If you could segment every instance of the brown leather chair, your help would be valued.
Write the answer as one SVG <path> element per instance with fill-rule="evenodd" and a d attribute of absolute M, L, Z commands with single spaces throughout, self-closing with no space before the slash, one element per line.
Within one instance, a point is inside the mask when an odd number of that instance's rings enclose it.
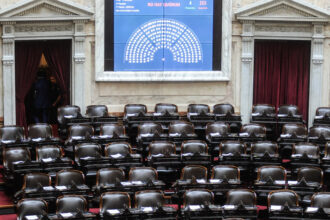
<path fill-rule="evenodd" d="M 315 192 L 311 198 L 311 207 L 326 208 L 330 208 L 330 192 L 317 192 L 316 194 Z"/>
<path fill-rule="evenodd" d="M 328 126 L 323 126 L 319 125 L 321 126 L 314 126 L 310 128 L 309 134 L 309 138 L 320 139 L 322 137 L 325 141 L 329 141 L 330 139 L 330 127 Z"/>
<path fill-rule="evenodd" d="M 23 183 L 22 190 L 39 189 L 43 189 L 41 188 L 43 187 L 51 186 L 51 176 L 45 173 L 28 173 L 30 174 L 25 174 Z"/>
<path fill-rule="evenodd" d="M 287 205 L 290 207 L 298 207 L 299 205 L 299 197 L 297 193 L 291 190 L 285 189 L 281 190 L 277 190 L 271 191 L 268 195 L 268 207 L 274 206 L 274 205 L 278 206 L 282 206 Z"/>
<path fill-rule="evenodd" d="M 225 141 L 220 143 L 219 154 L 220 156 L 224 157 L 228 156 L 232 156 L 236 155 L 239 156 L 245 154 L 246 154 L 246 146 L 243 142 L 237 141 Z"/>
<path fill-rule="evenodd" d="M 298 106 L 294 105 L 283 105 L 279 106 L 278 110 L 278 114 L 283 115 L 293 116 L 300 115 L 300 112 Z"/>
<path fill-rule="evenodd" d="M 187 111 L 188 115 L 190 113 L 195 113 L 199 114 L 204 113 L 209 113 L 210 111 L 210 107 L 208 105 L 204 104 L 189 104 L 188 107 Z"/>
<path fill-rule="evenodd" d="M 77 140 L 84 139 L 88 139 L 92 136 L 94 135 L 94 129 L 91 125 L 81 124 L 76 124 L 78 125 L 74 125 L 70 126 L 69 131 L 69 135 L 68 140 L 74 140 L 79 139 Z"/>
<path fill-rule="evenodd" d="M 17 220 L 22 220 L 26 219 L 25 216 L 32 215 L 42 216 L 46 216 L 48 211 L 48 206 L 47 202 L 41 199 L 36 199 L 31 198 L 27 199 L 23 199 L 18 202 L 16 206 Z"/>
<path fill-rule="evenodd" d="M 100 145 L 95 143 L 80 143 L 75 146 L 75 161 L 78 166 L 81 166 L 81 160 L 83 159 L 87 160 L 89 159 L 93 160 L 100 159 L 102 156 L 102 149 Z"/>
<path fill-rule="evenodd" d="M 231 104 L 227 103 L 223 103 L 221 104 L 217 104 L 213 106 L 213 113 L 216 114 L 224 115 L 229 114 L 233 114 L 235 113 L 234 108 Z"/>
<path fill-rule="evenodd" d="M 301 158 L 305 156 L 305 157 L 315 159 L 319 159 L 320 157 L 320 150 L 318 146 L 314 144 L 310 143 L 297 143 L 299 144 L 294 144 L 292 150 L 292 156 L 296 157 L 295 158 L 299 157 Z"/>
<path fill-rule="evenodd" d="M 284 124 L 282 128 L 282 135 L 289 135 L 297 137 L 295 138 L 299 137 L 306 138 L 308 133 L 306 126 L 302 124 L 295 124 L 291 123 L 289 124 Z"/>
<path fill-rule="evenodd" d="M 268 104 L 255 104 L 257 105 L 253 105 L 252 110 L 252 115 L 255 114 L 261 115 L 262 116 L 271 117 L 275 117 L 276 112 L 275 107 L 275 106 Z"/>
<path fill-rule="evenodd" d="M 63 148 L 57 145 L 43 145 L 45 146 L 40 146 L 36 148 L 36 160 L 40 162 L 41 161 L 45 159 L 50 159 L 53 161 L 64 156 L 64 153 Z"/>
<path fill-rule="evenodd" d="M 5 169 L 5 170 L 12 171 L 13 171 L 14 167 L 14 163 L 24 163 L 30 161 L 31 161 L 31 155 L 29 149 L 25 147 L 17 147 L 13 148 L 5 148 L 3 151 L 3 165 Z"/>
<path fill-rule="evenodd" d="M 237 166 L 229 165 L 217 165 L 212 168 L 212 170 L 211 179 L 228 180 L 236 181 L 240 181 L 240 170 Z"/>
<path fill-rule="evenodd" d="M 155 112 L 157 113 L 161 113 L 163 114 L 167 112 L 170 113 L 178 113 L 178 109 L 177 105 L 173 104 L 161 103 L 159 103 L 155 105 Z"/>
<path fill-rule="evenodd" d="M 198 179 L 202 179 L 207 180 L 207 168 L 203 166 L 197 165 L 188 165 L 183 168 L 181 172 L 181 180 L 190 180 L 194 178 Z"/>
<path fill-rule="evenodd" d="M 120 154 L 121 156 L 125 157 L 130 154 L 132 153 L 131 146 L 128 142 L 115 142 L 107 145 L 104 150 L 105 152 L 105 156 L 108 157 L 112 155 Z"/>
<path fill-rule="evenodd" d="M 167 141 L 154 141 L 149 144 L 149 156 L 157 155 L 161 155 L 168 156 L 176 153 L 175 145 L 173 142 Z"/>
<path fill-rule="evenodd" d="M 138 139 L 143 137 L 145 135 L 157 135 L 155 134 L 162 135 L 164 133 L 163 130 L 162 126 L 160 124 L 151 122 L 147 122 L 140 124 L 138 127 Z"/>
<path fill-rule="evenodd" d="M 271 157 L 279 157 L 278 152 L 278 146 L 276 142 L 266 141 L 260 141 L 251 144 L 251 155 L 254 157 L 262 157 L 266 155 L 267 154 Z"/>
<path fill-rule="evenodd" d="M 161 207 L 165 204 L 165 200 L 163 192 L 159 191 L 151 190 L 147 190 L 143 191 L 140 191 L 135 193 L 135 206 L 136 208 L 147 207 L 152 207 L 154 208 Z"/>
<path fill-rule="evenodd" d="M 263 167 L 259 167 L 258 170 L 257 179 L 255 183 L 258 184 L 263 184 L 269 181 L 271 181 L 271 184 L 274 184 L 276 180 L 277 181 L 282 181 L 286 182 L 287 178 L 287 172 L 285 168 L 281 166 L 261 166 Z"/>
<path fill-rule="evenodd" d="M 245 189 L 233 189 L 228 192 L 226 196 L 227 199 L 226 200 L 225 205 L 234 205 L 239 206 L 237 205 L 252 206 L 256 206 L 256 194 L 253 190 Z"/>
<path fill-rule="evenodd" d="M 86 112 L 86 117 L 91 117 L 89 118 L 98 117 L 108 117 L 108 109 L 106 105 L 89 105 L 88 107 L 87 105 Z"/>
<path fill-rule="evenodd" d="M 158 180 L 158 174 L 156 170 L 154 168 L 150 167 L 134 167 L 130 169 L 129 174 L 129 178 L 128 176 L 129 181 L 140 181 L 145 182 L 154 181 Z"/>
<path fill-rule="evenodd" d="M 208 152 L 208 147 L 206 143 L 206 142 L 199 140 L 191 140 L 187 141 L 184 141 L 181 146 L 181 154 L 207 154 Z"/>
<path fill-rule="evenodd" d="M 184 204 L 183 202 L 184 207 L 186 207 L 190 205 L 210 205 L 214 204 L 214 195 L 212 192 L 212 191 L 205 189 L 191 189 L 186 191 L 185 192 L 183 197 L 184 201 Z"/>
<path fill-rule="evenodd" d="M 131 208 L 131 200 L 129 194 L 126 192 L 106 192 L 102 194 L 100 198 L 100 215 L 103 216 L 106 211 L 110 209 L 126 209 Z"/>
<path fill-rule="evenodd" d="M 65 186 L 70 189 L 71 188 L 75 186 L 84 185 L 85 185 L 85 177 L 83 173 L 81 171 L 77 170 L 62 170 L 58 172 L 57 172 L 56 176 L 55 185 L 58 186 Z"/>
<path fill-rule="evenodd" d="M 317 108 L 316 112 L 316 116 L 326 116 L 330 117 L 330 107 L 320 107 L 318 108 Z"/>
<path fill-rule="evenodd" d="M 127 117 L 127 115 L 133 114 L 137 115 L 141 113 L 143 114 L 147 113 L 147 109 L 146 105 L 140 104 L 127 104 L 126 106 L 125 104 L 124 111 L 124 117 Z"/>
<path fill-rule="evenodd" d="M 109 124 L 105 124 L 101 125 L 100 130 L 100 135 L 102 136 L 106 136 L 115 137 L 113 136 L 122 137 L 127 137 L 126 135 L 125 128 L 124 126 L 116 123 L 111 123 Z"/>
<path fill-rule="evenodd" d="M 252 124 L 247 124 L 243 125 L 241 129 L 240 135 L 241 137 L 241 134 L 247 133 L 248 138 L 249 137 L 253 135 L 255 135 L 257 137 L 264 137 L 266 134 L 266 129 L 264 125 L 251 123 Z"/>
<path fill-rule="evenodd" d="M 102 168 L 97 171 L 96 178 L 96 186 L 106 186 L 117 183 L 117 181 L 124 181 L 125 179 L 125 173 L 122 169 L 118 168 Z"/>
<path fill-rule="evenodd" d="M 304 179 L 308 184 L 308 182 L 317 183 L 322 187 L 323 183 L 323 178 L 324 176 L 323 171 L 322 169 L 318 167 L 313 167 L 309 166 L 307 167 L 303 167 L 299 168 L 297 174 L 297 178 L 298 182 L 302 181 Z"/>
<path fill-rule="evenodd" d="M 12 142 L 19 141 L 23 141 L 21 140 L 25 139 L 24 130 L 24 128 L 20 126 L 16 126 L 12 125 L 14 126 L 4 126 L 0 128 L 0 139 L 1 143 Z"/>
<path fill-rule="evenodd" d="M 57 214 L 66 213 L 83 213 L 88 211 L 88 207 L 86 199 L 83 196 L 79 195 L 65 195 L 57 198 L 56 204 L 57 208 L 56 212 Z"/>
<path fill-rule="evenodd" d="M 38 124 L 33 124 L 28 126 L 28 137 L 31 139 L 49 139 L 53 138 L 52 130 L 52 126 L 50 124 L 42 123 L 36 123 Z"/>
<path fill-rule="evenodd" d="M 72 105 L 67 105 L 65 106 L 59 107 L 57 111 L 58 112 L 57 117 L 58 121 L 60 125 L 65 125 L 65 118 L 76 118 L 81 117 L 81 114 L 80 107 Z"/>
<path fill-rule="evenodd" d="M 190 136 L 197 137 L 197 136 L 194 131 L 194 127 L 192 123 L 184 121 L 176 121 L 171 123 L 169 127 L 169 136 L 172 137 L 179 137 Z"/>
<path fill-rule="evenodd" d="M 221 136 L 227 136 L 230 132 L 230 126 L 227 124 L 223 122 L 211 122 L 213 123 L 208 123 L 206 126 L 206 139 L 209 135 L 210 136 L 213 134 L 219 134 Z"/>

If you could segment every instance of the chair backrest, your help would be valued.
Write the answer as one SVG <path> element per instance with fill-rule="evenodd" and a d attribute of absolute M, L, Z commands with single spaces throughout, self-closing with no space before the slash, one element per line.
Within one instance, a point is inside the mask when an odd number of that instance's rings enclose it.
<path fill-rule="evenodd" d="M 138 127 L 138 136 L 139 136 L 147 134 L 161 134 L 163 133 L 163 129 L 161 125 L 162 124 L 151 122 L 147 122 L 140 124 Z"/>
<path fill-rule="evenodd" d="M 119 154 L 123 156 L 126 156 L 130 154 L 131 152 L 131 145 L 129 143 L 125 142 L 115 142 L 107 145 L 106 146 L 104 150 L 105 152 L 105 156 L 110 157 L 108 156 Z"/>
<path fill-rule="evenodd" d="M 246 146 L 243 142 L 237 141 L 225 141 L 220 143 L 219 154 L 219 155 L 223 155 L 230 154 L 232 155 L 239 154 L 237 155 L 246 154 Z"/>
<path fill-rule="evenodd" d="M 238 181 L 240 180 L 240 170 L 238 167 L 231 165 L 216 165 L 218 166 L 214 166 L 212 169 L 211 179 L 229 180 L 233 180 Z"/>
<path fill-rule="evenodd" d="M 255 206 L 256 204 L 256 194 L 254 191 L 247 189 L 234 189 L 227 192 L 227 194 L 226 199 L 227 197 L 225 204 L 228 205 L 242 205 L 240 204 L 247 206 Z"/>
<path fill-rule="evenodd" d="M 217 104 L 213 106 L 213 113 L 216 114 L 233 114 L 235 113 L 234 108 L 231 104 L 227 103 L 223 103 L 221 104 Z"/>
<path fill-rule="evenodd" d="M 241 133 L 248 133 L 250 135 L 254 134 L 257 135 L 265 135 L 266 133 L 266 129 L 264 125 L 251 123 L 252 124 L 247 124 L 243 125 L 241 129 Z"/>
<path fill-rule="evenodd" d="M 57 117 L 57 121 L 58 119 L 59 124 L 64 124 L 65 122 L 65 118 L 68 117 L 72 118 L 76 118 L 80 116 L 81 116 L 81 114 L 80 107 L 76 106 L 66 105 L 67 106 L 59 107 L 57 111 L 58 112 Z"/>
<path fill-rule="evenodd" d="M 184 192 L 184 205 L 185 207 L 191 205 L 209 205 L 214 204 L 214 195 L 212 192 L 212 191 L 205 189 L 191 189 Z"/>
<path fill-rule="evenodd" d="M 299 206 L 298 197 L 297 193 L 291 190 L 285 189 L 283 190 L 277 190 L 271 191 L 268 195 L 268 207 L 270 207 L 272 205 L 278 205 L 282 206 L 287 205 L 290 207 L 294 207 Z"/>
<path fill-rule="evenodd" d="M 311 198 L 311 205 L 312 207 L 325 208 L 330 208 L 330 192 L 317 192 L 316 194 L 315 192 Z"/>
<path fill-rule="evenodd" d="M 85 183 L 85 177 L 82 171 L 76 170 L 61 170 L 56 173 L 56 180 L 55 185 L 58 186 L 65 186 L 70 188 L 71 187 L 75 185 L 84 185 Z"/>
<path fill-rule="evenodd" d="M 78 125 L 74 125 L 70 126 L 69 131 L 69 138 L 77 137 L 81 137 L 84 138 L 92 136 L 94 133 L 94 128 L 90 125 L 80 124 L 76 124 Z"/>
<path fill-rule="evenodd" d="M 286 181 L 287 176 L 287 172 L 285 168 L 281 166 L 273 166 L 269 165 L 271 166 L 263 166 L 258 168 L 257 181 L 266 182 L 270 180 L 273 181 Z"/>
<path fill-rule="evenodd" d="M 52 126 L 50 124 L 42 123 L 36 123 L 38 124 L 33 124 L 28 126 L 28 137 L 32 139 L 39 138 L 45 138 L 43 139 L 51 138 L 53 137 L 52 130 Z"/>
<path fill-rule="evenodd" d="M 306 126 L 302 124 L 297 124 L 292 123 L 288 124 L 284 124 L 282 128 L 282 134 L 288 134 L 292 135 L 294 134 L 298 136 L 306 136 L 308 131 L 307 130 Z"/>
<path fill-rule="evenodd" d="M 100 145 L 95 143 L 80 143 L 75 146 L 75 162 L 78 164 L 80 164 L 80 160 L 84 158 L 89 159 L 87 158 L 94 159 L 98 159 L 102 157 L 102 149 Z"/>
<path fill-rule="evenodd" d="M 330 142 L 327 142 L 325 145 L 325 149 L 324 154 L 325 152 L 325 158 L 326 158 L 330 157 Z"/>
<path fill-rule="evenodd" d="M 102 168 L 97 171 L 96 178 L 96 185 L 99 186 L 106 186 L 108 185 L 117 183 L 117 181 L 124 181 L 125 179 L 125 173 L 122 169 L 118 168 Z"/>
<path fill-rule="evenodd" d="M 120 137 L 121 136 L 125 135 L 125 127 L 122 125 L 116 123 L 113 123 L 109 124 L 105 124 L 101 125 L 100 130 L 100 135 L 105 135 L 112 136 L 116 135 Z"/>
<path fill-rule="evenodd" d="M 147 113 L 147 109 L 146 105 L 140 104 L 126 104 L 124 108 L 124 112 L 125 116 L 128 114 L 132 114 Z"/>
<path fill-rule="evenodd" d="M 17 218 L 18 220 L 22 220 L 25 219 L 25 216 L 30 215 L 40 215 L 42 216 L 47 215 L 48 210 L 48 206 L 45 200 L 39 199 L 30 198 L 28 199 L 24 199 L 20 200 L 17 204 Z"/>
<path fill-rule="evenodd" d="M 53 145 L 43 145 L 45 146 L 40 146 L 36 148 L 36 159 L 37 161 L 41 161 L 44 159 L 50 159 L 54 160 L 58 158 L 61 158 L 64 154 L 63 148 L 59 147 L 61 146 Z"/>
<path fill-rule="evenodd" d="M 56 204 L 57 208 L 57 213 L 76 213 L 80 212 L 82 213 L 87 212 L 87 202 L 85 198 L 83 196 L 79 195 L 65 195 L 57 198 Z"/>
<path fill-rule="evenodd" d="M 313 126 L 312 128 L 311 126 L 309 133 L 309 137 L 321 138 L 320 137 L 322 136 L 326 139 L 330 139 L 330 126 Z"/>
<path fill-rule="evenodd" d="M 107 210 L 112 209 L 123 209 L 130 208 L 131 206 L 131 200 L 129 194 L 126 192 L 106 192 L 102 194 L 100 198 L 100 213 L 103 213 Z"/>
<path fill-rule="evenodd" d="M 24 147 L 16 147 L 14 148 L 5 148 L 3 151 L 3 163 L 4 167 L 10 170 L 12 170 L 14 167 L 14 163 L 18 163 L 19 162 L 23 163 L 26 162 L 31 161 L 31 157 L 29 149 Z"/>
<path fill-rule="evenodd" d="M 267 114 L 274 114 L 276 113 L 275 106 L 268 104 L 255 104 L 257 105 L 253 105 L 252 109 L 252 113 Z"/>
<path fill-rule="evenodd" d="M 318 183 L 321 185 L 323 185 L 323 175 L 324 177 L 323 171 L 321 168 L 317 167 L 302 167 L 298 169 L 297 174 L 297 180 L 300 181 L 304 179 L 307 182 L 313 182 Z"/>
<path fill-rule="evenodd" d="M 184 121 L 173 121 L 175 122 L 171 122 L 169 126 L 169 134 L 181 134 L 179 135 L 186 134 L 194 134 L 194 127 L 192 123 Z"/>
<path fill-rule="evenodd" d="M 158 180 L 158 175 L 157 170 L 151 167 L 134 167 L 130 169 L 129 174 L 129 180 L 132 181 L 140 181 L 145 182 Z"/>
<path fill-rule="evenodd" d="M 188 141 L 184 141 L 181 146 L 181 153 L 184 154 L 189 153 L 196 154 L 194 153 L 201 154 L 207 154 L 208 152 L 208 147 L 206 142 L 205 141 L 197 140 L 190 140 Z"/>
<path fill-rule="evenodd" d="M 158 207 L 162 207 L 164 205 L 165 201 L 163 192 L 159 191 L 150 190 L 146 190 L 144 191 L 140 191 L 135 193 L 135 206 L 136 208 L 147 207 L 154 207 L 154 208 Z"/>
<path fill-rule="evenodd" d="M 197 165 L 188 165 L 184 167 L 181 172 L 181 180 L 190 180 L 194 178 L 198 179 L 202 179 L 207 180 L 207 168 L 203 166 Z"/>
<path fill-rule="evenodd" d="M 0 128 L 0 140 L 3 141 L 10 141 L 23 140 L 25 136 L 24 133 L 24 127 L 18 126 L 5 126 Z"/>
<path fill-rule="evenodd" d="M 24 178 L 24 182 L 22 188 L 23 189 L 35 189 L 40 187 L 51 186 L 51 176 L 45 173 L 28 173 L 30 174 L 25 174 Z"/>
<path fill-rule="evenodd" d="M 163 154 L 161 155 L 166 155 L 166 156 L 171 154 L 175 154 L 176 152 L 176 147 L 174 143 L 173 142 L 165 141 L 154 141 L 149 144 L 149 156 Z"/>
<path fill-rule="evenodd" d="M 292 115 L 300 115 L 299 109 L 298 106 L 294 105 L 283 105 L 279 106 L 278 110 L 278 114 L 282 114 L 287 115 L 291 114 Z"/>
<path fill-rule="evenodd" d="M 227 135 L 230 133 L 230 128 L 229 124 L 227 124 L 223 122 L 211 122 L 213 123 L 209 123 L 206 125 L 206 129 L 205 131 L 206 135 L 211 135 L 213 133 L 218 133 L 222 136 Z"/>
<path fill-rule="evenodd" d="M 276 142 L 268 141 L 259 141 L 261 142 L 252 143 L 251 146 L 251 154 L 256 156 L 261 154 L 262 155 L 266 154 L 267 152 L 270 156 L 274 156 L 278 154 L 278 146 Z"/>
<path fill-rule="evenodd" d="M 330 117 L 330 107 L 320 107 L 318 108 L 317 108 L 316 112 L 316 116 L 326 116 Z"/>
<path fill-rule="evenodd" d="M 204 104 L 189 104 L 188 107 L 187 112 L 190 113 L 196 113 L 201 114 L 202 112 L 205 113 L 209 113 L 210 111 L 210 107 L 208 105 Z"/>
<path fill-rule="evenodd" d="M 299 144 L 294 144 L 292 148 L 292 154 L 304 155 L 305 153 L 308 156 L 319 157 L 320 150 L 318 146 L 312 143 L 297 143 Z"/>
<path fill-rule="evenodd" d="M 108 109 L 106 105 L 89 105 L 88 107 L 87 105 L 86 112 L 86 116 L 89 117 L 107 117 L 108 115 Z"/>
<path fill-rule="evenodd" d="M 177 105 L 173 104 L 161 103 L 159 103 L 155 105 L 155 112 L 160 113 L 167 113 L 165 112 L 172 113 L 176 113 L 178 112 L 178 108 Z"/>

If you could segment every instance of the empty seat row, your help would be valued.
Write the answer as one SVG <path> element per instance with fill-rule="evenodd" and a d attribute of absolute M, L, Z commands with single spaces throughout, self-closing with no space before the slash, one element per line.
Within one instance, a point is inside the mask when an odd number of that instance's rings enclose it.
<path fill-rule="evenodd" d="M 183 196 L 183 207 L 179 206 L 178 210 L 166 204 L 166 199 L 162 191 L 140 191 L 135 193 L 134 200 L 126 192 L 111 192 L 103 193 L 100 198 L 100 208 L 98 212 L 88 212 L 88 206 L 84 197 L 73 195 L 62 196 L 57 199 L 56 214 L 48 214 L 47 202 L 40 199 L 27 199 L 19 201 L 17 205 L 17 214 L 19 220 L 28 219 L 38 219 L 41 217 L 46 217 L 50 219 L 68 218 L 89 219 L 138 219 L 142 218 L 163 219 L 174 219 L 181 218 L 185 219 L 196 218 L 200 219 L 217 218 L 243 218 L 256 219 L 258 216 L 271 219 L 296 219 L 309 218 L 326 219 L 329 217 L 330 199 L 330 193 L 326 192 L 316 193 L 311 197 L 312 201 L 310 207 L 302 208 L 299 204 L 299 197 L 293 190 L 275 190 L 268 193 L 267 200 L 267 205 L 268 209 L 264 212 L 257 212 L 257 197 L 254 191 L 247 189 L 238 189 L 230 190 L 226 195 L 226 199 L 225 203 L 220 205 L 215 203 L 214 194 L 210 191 L 203 189 L 192 189 L 186 191 Z M 134 201 L 134 207 L 131 203 Z"/>

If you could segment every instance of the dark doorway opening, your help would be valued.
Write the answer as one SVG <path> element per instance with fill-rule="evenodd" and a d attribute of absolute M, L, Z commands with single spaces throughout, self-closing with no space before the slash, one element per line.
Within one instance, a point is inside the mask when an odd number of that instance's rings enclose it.
<path fill-rule="evenodd" d="M 303 117 L 307 123 L 308 117 L 309 95 L 310 64 L 311 48 L 311 41 L 284 41 L 262 40 L 257 40 L 255 43 L 254 78 L 254 89 L 253 104 L 273 104 L 277 109 L 280 105 L 287 104 L 292 104 L 298 106 Z"/>
<path fill-rule="evenodd" d="M 16 106 L 16 124 L 25 127 L 29 124 L 40 122 L 44 122 L 52 124 L 56 124 L 56 108 L 62 105 L 66 105 L 70 103 L 70 83 L 71 61 L 71 40 L 51 40 L 47 41 L 19 41 L 15 43 L 15 54 L 16 58 L 15 65 L 15 74 Z"/>

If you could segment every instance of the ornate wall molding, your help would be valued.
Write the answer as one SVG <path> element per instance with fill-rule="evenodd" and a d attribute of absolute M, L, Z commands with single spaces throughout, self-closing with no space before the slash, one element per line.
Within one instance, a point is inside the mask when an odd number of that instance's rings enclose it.
<path fill-rule="evenodd" d="M 243 116 L 243 123 L 249 123 L 253 100 L 254 51 L 254 39 L 289 40 L 307 40 L 311 41 L 311 60 L 309 102 L 309 125 L 311 125 L 317 107 L 321 106 L 322 94 L 322 80 L 323 76 L 324 48 L 324 27 L 329 19 L 329 15 L 326 11 L 300 1 L 294 0 L 268 0 L 256 3 L 239 10 L 236 14 L 237 18 L 243 25 L 242 40 L 241 79 L 241 113 Z M 277 16 L 276 12 L 281 12 Z"/>
<path fill-rule="evenodd" d="M 72 53 L 72 72 L 71 70 L 72 79 L 71 83 L 72 88 L 72 103 L 84 108 L 84 86 L 85 44 L 85 23 L 92 19 L 92 13 L 88 10 L 78 6 L 72 3 L 68 4 L 69 0 L 46 0 L 40 1 L 28 0 L 13 7 L 0 11 L 0 21 L 3 25 L 2 38 L 3 56 L 2 58 L 3 68 L 4 108 L 4 125 L 16 124 L 16 107 L 15 92 L 15 52 L 14 48 L 16 40 L 39 40 L 68 39 L 73 40 Z M 43 14 L 38 15 L 42 8 L 61 14 L 57 17 L 52 14 L 47 15 Z M 29 16 L 31 14 L 34 16 Z"/>

